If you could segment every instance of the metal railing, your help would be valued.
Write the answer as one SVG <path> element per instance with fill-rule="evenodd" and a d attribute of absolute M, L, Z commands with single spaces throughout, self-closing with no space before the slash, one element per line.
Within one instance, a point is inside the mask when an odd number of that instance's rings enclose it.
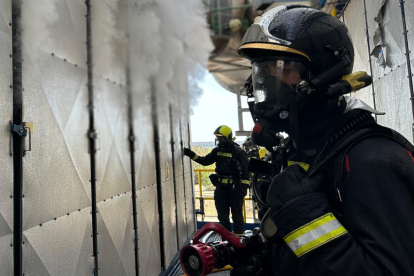
<path fill-rule="evenodd" d="M 214 200 L 214 197 L 203 197 L 202 181 L 201 174 L 203 172 L 215 172 L 215 170 L 213 169 L 194 169 L 194 172 L 197 173 L 198 177 L 199 194 L 200 195 L 195 197 L 196 200 L 200 200 L 201 198 L 204 200 Z M 243 201 L 243 219 L 245 224 L 246 222 L 246 209 L 245 204 L 247 199 L 248 200 L 252 201 L 252 198 L 247 198 L 245 197 Z M 204 214 L 202 214 L 202 221 L 204 221 Z"/>

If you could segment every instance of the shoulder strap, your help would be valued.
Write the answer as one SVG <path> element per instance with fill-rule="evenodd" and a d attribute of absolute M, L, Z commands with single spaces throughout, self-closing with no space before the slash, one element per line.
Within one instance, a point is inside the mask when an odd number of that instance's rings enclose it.
<path fill-rule="evenodd" d="M 334 181 L 330 183 L 330 187 L 328 188 L 328 192 L 330 196 L 332 206 L 335 212 L 341 215 L 342 212 L 341 207 L 342 198 L 341 197 L 341 189 L 345 176 L 344 169 L 347 155 L 350 150 L 359 142 L 364 139 L 371 137 L 383 137 L 391 140 L 399 144 L 410 152 L 414 153 L 414 146 L 404 137 L 399 133 L 394 130 L 382 126 L 376 125 L 372 125 L 363 130 L 362 134 L 358 135 L 353 135 L 344 142 L 340 152 L 337 152 L 335 159 L 333 163 L 333 172 L 334 170 L 333 179 Z"/>
<path fill-rule="evenodd" d="M 405 148 L 411 152 L 414 152 L 414 147 L 411 143 L 395 130 L 390 129 L 386 127 L 380 126 L 375 123 L 371 123 L 362 126 L 359 128 L 352 131 L 339 141 L 327 156 L 310 169 L 308 173 L 308 178 L 314 174 L 322 169 L 327 163 L 329 161 L 343 151 L 351 147 L 360 141 L 368 137 L 375 136 L 382 136 L 391 139 L 400 144 Z"/>

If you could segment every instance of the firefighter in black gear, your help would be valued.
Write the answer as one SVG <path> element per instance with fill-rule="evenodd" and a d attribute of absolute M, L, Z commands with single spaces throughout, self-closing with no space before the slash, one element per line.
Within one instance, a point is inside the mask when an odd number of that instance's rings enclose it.
<path fill-rule="evenodd" d="M 261 147 L 254 144 L 251 137 L 250 136 L 246 138 L 242 146 L 243 150 L 247 153 L 248 159 L 253 158 L 259 159 L 263 159 L 266 155 L 267 151 L 265 148 L 261 148 Z"/>
<path fill-rule="evenodd" d="M 231 209 L 233 224 L 234 222 L 234 233 L 238 234 L 242 234 L 245 230 L 243 218 L 243 202 L 249 187 L 248 159 L 246 154 L 237 144 L 233 142 L 232 135 L 232 130 L 228 126 L 222 125 L 215 130 L 214 134 L 218 143 L 217 147 L 204 157 L 199 156 L 186 147 L 183 153 L 199 164 L 206 166 L 216 163 L 216 173 L 210 176 L 212 183 L 216 188 L 214 192 L 214 198 L 220 224 L 231 232 L 231 226 L 229 218 L 230 210 Z"/>
<path fill-rule="evenodd" d="M 238 53 L 252 61 L 252 79 L 255 99 L 256 131 L 260 131 L 269 126 L 289 134 L 297 151 L 311 160 L 309 168 L 305 169 L 297 164 L 291 165 L 273 179 L 267 197 L 267 202 L 270 207 L 261 223 L 261 231 L 266 238 L 274 244 L 273 275 L 414 275 L 414 168 L 413 145 L 395 131 L 378 125 L 371 114 L 382 114 L 357 99 L 343 95 L 370 84 L 370 78 L 359 72 L 352 73 L 354 50 L 346 27 L 340 20 L 320 11 L 297 5 L 275 7 L 257 18 L 244 37 Z M 231 274 L 239 275 L 252 270 L 236 267 Z"/>

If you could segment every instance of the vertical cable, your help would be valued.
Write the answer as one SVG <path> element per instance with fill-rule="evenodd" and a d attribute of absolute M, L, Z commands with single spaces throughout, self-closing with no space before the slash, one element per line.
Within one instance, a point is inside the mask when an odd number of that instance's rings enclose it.
<path fill-rule="evenodd" d="M 400 0 L 400 6 L 402 18 L 403 33 L 405 45 L 405 52 L 407 63 L 408 74 L 410 93 L 411 98 L 410 96 L 412 106 L 413 122 L 411 128 L 412 128 L 413 138 L 414 140 L 414 98 L 413 79 L 412 81 L 413 76 L 411 68 L 410 55 L 409 45 L 408 42 L 406 25 L 405 14 L 404 0 Z"/>
<path fill-rule="evenodd" d="M 161 172 L 160 149 L 159 124 L 158 119 L 158 113 L 156 99 L 157 99 L 156 95 L 156 91 L 155 82 L 153 78 L 151 78 L 151 97 L 152 117 L 154 140 L 154 144 L 156 168 L 157 193 L 157 197 L 159 218 L 159 235 L 160 243 L 161 265 L 161 270 L 165 272 L 165 261 L 164 238 L 164 222 L 162 198 L 162 187 Z"/>
<path fill-rule="evenodd" d="M 85 3 L 87 7 L 86 23 L 87 45 L 87 60 L 88 82 L 88 98 L 89 120 L 89 127 L 88 134 L 90 154 L 91 176 L 90 182 L 91 184 L 91 193 L 92 215 L 92 230 L 93 246 L 94 268 L 94 275 L 97 276 L 99 267 L 98 264 L 98 252 L 97 229 L 97 217 L 96 194 L 96 164 L 95 160 L 96 150 L 96 144 L 97 134 L 95 130 L 94 119 L 94 104 L 93 81 L 92 37 L 91 28 L 92 23 L 91 22 L 91 9 L 90 0 L 86 0 Z"/>
<path fill-rule="evenodd" d="M 364 13 L 366 28 L 365 27 L 367 44 L 368 52 L 369 64 L 370 70 L 370 74 L 373 78 L 372 73 L 373 75 L 371 53 L 369 37 L 369 30 L 367 17 L 366 0 L 363 0 L 364 6 Z M 376 109 L 376 106 L 375 89 L 373 82 L 371 85 L 373 100 L 374 109 Z M 375 113 L 375 119 L 377 122 L 377 116 Z"/>
<path fill-rule="evenodd" d="M 135 146 L 136 138 L 134 128 L 133 104 L 133 100 L 131 84 L 130 54 L 129 35 L 128 6 L 127 2 L 124 7 L 125 7 L 125 17 L 127 42 L 127 49 L 126 80 L 126 87 L 128 103 L 128 112 L 129 134 L 129 139 L 131 175 L 132 202 L 133 214 L 134 241 L 135 267 L 135 275 L 139 276 L 139 248 L 138 244 L 139 240 L 138 238 L 137 205 L 136 180 L 135 159 Z"/>
<path fill-rule="evenodd" d="M 198 229 L 197 228 L 197 224 L 195 210 L 195 203 L 194 188 L 193 177 L 191 177 L 191 192 L 193 207 L 193 214 L 194 226 L 194 230 Z M 188 136 L 188 145 L 191 150 L 191 138 L 190 123 L 187 124 Z M 193 171 L 191 159 L 190 162 L 190 166 L 191 176 Z"/>
<path fill-rule="evenodd" d="M 174 133 L 173 124 L 172 107 L 170 103 L 169 108 L 170 128 L 170 132 L 171 138 L 170 142 L 171 146 L 172 160 L 173 183 L 174 189 L 174 194 L 175 212 L 176 230 L 177 250 L 178 252 L 180 248 L 179 237 L 179 232 L 178 213 L 178 209 L 177 190 L 177 186 L 175 168 L 175 148 Z"/>
<path fill-rule="evenodd" d="M 13 184 L 13 255 L 14 275 L 19 276 L 23 275 L 23 258 L 22 247 L 23 231 L 22 227 L 23 223 L 23 158 L 23 147 L 24 140 L 22 135 L 15 131 L 13 131 Z M 23 115 L 22 110 L 23 106 L 22 87 L 22 59 L 21 26 L 21 0 L 12 0 L 12 52 L 13 74 L 13 124 L 19 126 L 19 130 L 23 131 Z"/>
<path fill-rule="evenodd" d="M 188 229 L 187 212 L 187 201 L 185 176 L 185 168 L 183 150 L 184 146 L 183 137 L 182 123 L 180 119 L 179 129 L 180 127 L 180 140 L 181 154 L 182 172 L 183 189 L 184 195 L 184 210 L 185 218 L 186 234 L 187 239 L 189 235 L 188 233 Z"/>

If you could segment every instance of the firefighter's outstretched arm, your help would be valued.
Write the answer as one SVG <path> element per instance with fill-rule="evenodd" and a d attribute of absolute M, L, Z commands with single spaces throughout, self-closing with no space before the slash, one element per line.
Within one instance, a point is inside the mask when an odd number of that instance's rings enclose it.
<path fill-rule="evenodd" d="M 297 275 L 414 275 L 413 256 L 409 253 L 414 251 L 414 226 L 410 210 L 414 210 L 414 158 L 401 146 L 380 137 L 359 142 L 347 155 L 345 164 L 346 178 L 337 191 L 340 204 L 334 212 L 322 192 L 329 183 L 319 175 L 309 179 L 304 176 L 304 171 L 297 165 L 291 166 L 275 178 L 269 190 L 267 201 L 271 208 L 262 221 L 262 230 L 268 237 L 285 241 L 290 249 L 289 254 L 300 259 Z M 280 269 L 283 271 L 283 262 Z"/>
<path fill-rule="evenodd" d="M 184 155 L 188 156 L 189 157 L 194 161 L 204 166 L 210 165 L 214 163 L 216 160 L 216 156 L 217 150 L 216 148 L 214 149 L 208 154 L 205 157 L 199 156 L 188 148 L 184 148 Z"/>

